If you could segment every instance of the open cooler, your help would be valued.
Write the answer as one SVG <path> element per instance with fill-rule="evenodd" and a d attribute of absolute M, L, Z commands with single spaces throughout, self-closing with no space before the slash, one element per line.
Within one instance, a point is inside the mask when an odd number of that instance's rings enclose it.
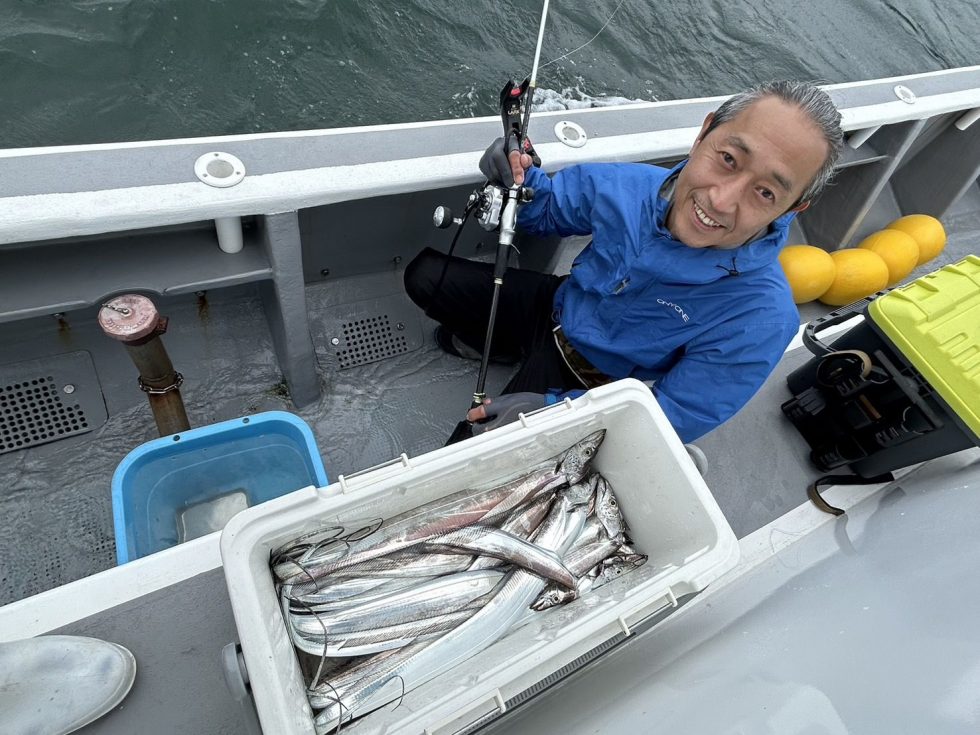
<path fill-rule="evenodd" d="M 264 732 L 279 735 L 307 735 L 315 732 L 298 659 L 283 622 L 269 565 L 271 550 L 321 525 L 392 516 L 463 489 L 496 485 L 563 451 L 595 430 L 606 429 L 606 436 L 593 462 L 616 494 L 636 549 L 650 557 L 645 565 L 571 602 L 536 614 L 530 621 L 444 674 L 406 693 L 401 700 L 342 726 L 346 733 L 453 733 L 504 710 L 574 667 L 577 659 L 624 638 L 639 623 L 676 604 L 678 598 L 700 591 L 738 562 L 738 542 L 697 469 L 646 385 L 629 379 L 591 390 L 581 397 L 532 413 L 505 427 L 414 458 L 405 457 L 365 472 L 345 477 L 326 488 L 306 488 L 237 514 L 222 531 L 221 546 L 225 575 L 251 689 Z"/>

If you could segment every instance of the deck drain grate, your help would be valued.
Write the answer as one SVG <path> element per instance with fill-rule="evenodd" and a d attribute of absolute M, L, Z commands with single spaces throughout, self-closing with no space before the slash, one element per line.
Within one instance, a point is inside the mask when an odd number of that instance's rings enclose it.
<path fill-rule="evenodd" d="M 366 364 L 404 353 L 409 351 L 407 339 L 400 331 L 399 325 L 393 325 L 387 314 L 383 314 L 345 323 L 342 330 L 343 338 L 337 353 L 340 367 L 345 368 Z"/>
<path fill-rule="evenodd" d="M 69 435 L 87 432 L 91 429 L 79 404 L 63 402 L 52 376 L 32 378 L 28 381 L 0 387 L 0 453 L 16 450 L 40 444 Z"/>
<path fill-rule="evenodd" d="M 312 320 L 316 330 L 315 340 L 335 361 L 338 369 L 347 369 L 369 364 L 408 353 L 420 348 L 422 344 L 421 328 L 418 309 L 402 293 L 334 306 L 315 313 Z"/>
<path fill-rule="evenodd" d="M 0 366 L 0 454 L 20 450 L 91 431 L 105 422 L 106 417 L 100 389 L 95 402 L 90 394 L 98 383 L 84 373 L 89 372 L 95 377 L 88 353 L 65 355 L 9 366 Z M 62 370 L 52 369 L 52 364 Z"/>

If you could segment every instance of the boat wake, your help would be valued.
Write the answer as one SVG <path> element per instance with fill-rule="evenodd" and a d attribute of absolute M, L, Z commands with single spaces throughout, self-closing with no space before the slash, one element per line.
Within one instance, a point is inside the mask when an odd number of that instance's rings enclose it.
<path fill-rule="evenodd" d="M 658 101 L 654 95 L 651 100 L 639 99 L 631 99 L 620 96 L 590 95 L 577 86 L 571 87 L 566 87 L 558 91 L 546 88 L 535 89 L 532 106 L 533 112 L 544 112 L 606 107 L 612 106 L 643 103 L 653 101 Z"/>

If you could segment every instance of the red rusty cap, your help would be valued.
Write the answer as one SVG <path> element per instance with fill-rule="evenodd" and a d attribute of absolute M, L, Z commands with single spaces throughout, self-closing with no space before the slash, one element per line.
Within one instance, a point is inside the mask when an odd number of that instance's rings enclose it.
<path fill-rule="evenodd" d="M 122 342 L 131 342 L 144 339 L 152 334 L 156 328 L 160 317 L 150 298 L 135 294 L 126 294 L 114 298 L 103 304 L 98 315 L 99 324 L 107 335 Z"/>

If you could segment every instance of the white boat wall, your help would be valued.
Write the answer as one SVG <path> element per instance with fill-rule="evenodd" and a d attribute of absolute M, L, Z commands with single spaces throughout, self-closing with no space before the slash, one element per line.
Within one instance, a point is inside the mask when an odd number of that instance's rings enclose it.
<path fill-rule="evenodd" d="M 0 151 L 0 386 L 47 373 L 71 388 L 86 419 L 56 441 L 38 442 L 25 435 L 23 448 L 1 452 L 0 642 L 56 632 L 91 636 L 123 644 L 137 657 L 137 682 L 122 706 L 88 727 L 89 732 L 235 732 L 258 727 L 248 697 L 225 686 L 222 648 L 238 639 L 221 569 L 217 532 L 116 568 L 110 488 L 113 471 L 131 449 L 158 436 L 134 367 L 122 347 L 102 333 L 95 318 L 102 303 L 119 293 L 146 293 L 170 322 L 163 340 L 184 381 L 181 390 L 192 427 L 272 409 L 292 411 L 310 423 L 330 478 L 440 447 L 469 404 L 476 364 L 440 353 L 431 336 L 432 325 L 404 295 L 402 269 L 424 246 L 446 249 L 452 234 L 431 224 L 434 206 L 462 207 L 470 191 L 482 182 L 476 162 L 501 125 L 498 117 L 401 125 Z M 832 250 L 852 245 L 902 214 L 923 213 L 941 218 L 950 237 L 946 250 L 910 279 L 980 250 L 980 66 L 825 87 L 841 110 L 848 143 L 833 185 L 792 225 L 791 240 Z M 704 479 L 742 544 L 743 562 L 724 579 L 726 619 L 710 618 L 710 630 L 721 630 L 750 607 L 763 611 L 772 588 L 788 596 L 794 575 L 778 574 L 794 558 L 801 574 L 829 555 L 853 554 L 844 543 L 827 551 L 827 534 L 840 536 L 847 524 L 802 505 L 806 485 L 820 474 L 808 461 L 808 447 L 781 413 L 786 375 L 811 356 L 796 341 L 758 395 L 736 417 L 697 442 L 709 459 Z M 723 97 L 533 114 L 529 133 L 548 171 L 585 161 L 675 162 L 685 157 L 705 116 Z M 970 510 L 949 500 L 955 488 L 974 488 L 980 451 L 972 448 L 883 487 L 834 489 L 830 494 L 841 507 L 861 506 L 861 518 L 898 503 L 928 504 L 939 495 L 951 514 Z M 671 615 L 646 621 L 648 632 L 625 637 L 614 660 L 653 659 L 673 641 L 668 660 L 683 673 L 681 635 L 688 635 L 711 588 Z M 782 698 L 784 715 L 798 705 L 834 732 L 861 732 L 861 725 L 815 682 L 785 687 L 793 673 L 788 672 L 757 699 Z M 491 726 L 502 732 L 592 732 L 597 725 L 565 703 L 554 719 L 531 703 Z M 580 238 L 541 240 L 524 237 L 512 265 L 561 272 L 586 242 Z M 980 724 L 965 694 L 922 710 L 923 731 L 973 732 Z M 964 615 L 943 624 L 963 641 L 962 657 L 949 656 L 948 678 L 965 686 L 976 671 L 976 632 Z M 492 258 L 496 236 L 469 224 L 456 253 L 475 258 Z M 608 713 L 609 727 L 638 732 L 646 716 L 633 700 Z M 756 599 L 740 591 L 762 564 L 768 572 Z M 797 732 L 774 715 L 746 731 Z M 585 131 L 586 145 L 574 148 L 560 140 L 572 123 Z M 508 368 L 491 366 L 489 393 L 506 383 Z M 939 523 L 902 530 L 943 541 Z M 544 689 L 535 685 L 524 695 L 503 698 L 508 711 Z M 802 323 L 828 310 L 817 303 L 800 307 Z M 649 687 L 675 686 L 659 668 Z M 601 688 L 589 664 L 578 680 Z M 894 689 L 894 700 L 911 702 L 914 692 Z M 829 636 L 845 626 L 823 619 Z"/>

